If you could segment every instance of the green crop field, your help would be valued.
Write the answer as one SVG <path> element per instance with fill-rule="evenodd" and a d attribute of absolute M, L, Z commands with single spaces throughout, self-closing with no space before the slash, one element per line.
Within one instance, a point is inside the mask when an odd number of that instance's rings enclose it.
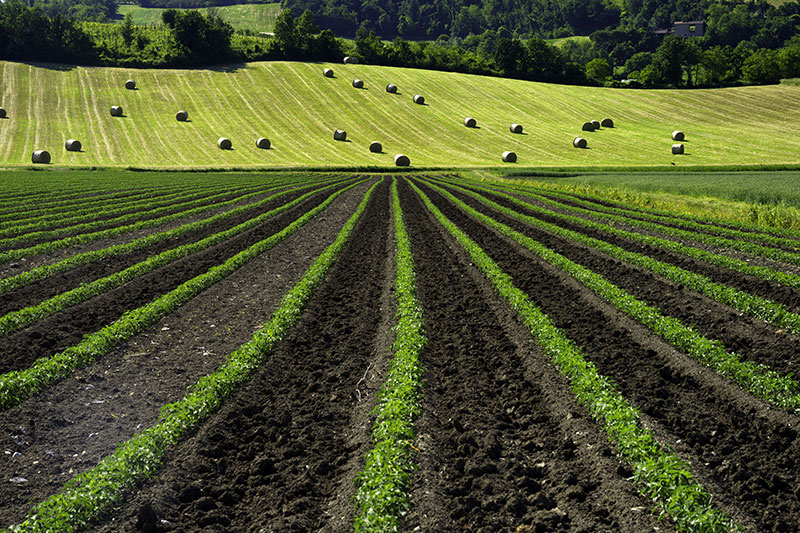
<path fill-rule="evenodd" d="M 214 69 L 183 70 L 71 67 L 0 62 L 0 104 L 9 115 L 0 121 L 0 167 L 30 166 L 33 150 L 49 150 L 54 167 L 234 168 L 309 167 L 389 167 L 398 152 L 408 155 L 413 167 L 459 168 L 500 166 L 503 151 L 515 151 L 519 159 L 514 167 L 573 168 L 730 167 L 796 166 L 800 161 L 800 139 L 793 130 L 800 117 L 800 87 L 784 85 L 689 91 L 649 91 L 569 86 L 420 70 L 362 65 L 261 62 Z M 676 129 L 686 132 L 686 155 L 671 155 L 671 132 Z M 582 133 L 584 121 L 612 117 L 616 127 Z M 83 144 L 83 152 L 65 152 L 64 144 L 67 139 L 77 139 Z M 254 142 L 260 135 L 271 139 L 272 149 L 258 149 Z M 572 148 L 572 139 L 579 135 L 588 140 L 588 149 Z M 231 138 L 233 150 L 218 150 L 217 138 Z M 334 129 L 347 130 L 347 142 L 333 141 Z M 367 147 L 372 140 L 383 143 L 383 153 L 371 153 Z M 190 122 L 176 122 L 175 113 L 183 108 L 189 113 Z M 115 104 L 123 107 L 124 117 L 111 117 L 108 109 Z M 478 128 L 465 128 L 462 122 L 467 115 L 477 119 Z M 524 126 L 524 134 L 510 134 L 511 122 Z M 129 78 L 137 80 L 137 90 L 126 90 L 123 83 Z M 336 78 L 322 77 L 323 67 L 334 67 Z M 400 87 L 397 95 L 383 89 L 389 81 Z M 425 96 L 425 106 L 412 103 L 414 93 Z M 354 77 L 366 82 L 362 90 L 351 87 Z"/>
<path fill-rule="evenodd" d="M 202 14 L 212 9 L 224 20 L 238 30 L 248 30 L 256 32 L 273 32 L 275 21 L 281 10 L 280 3 L 269 3 L 267 4 L 240 4 L 198 9 Z M 161 24 L 162 20 L 161 15 L 165 9 L 159 8 L 143 8 L 137 5 L 119 5 L 117 12 L 120 18 L 115 21 L 122 24 L 126 15 L 130 13 L 134 23 L 139 25 L 154 24 Z"/>

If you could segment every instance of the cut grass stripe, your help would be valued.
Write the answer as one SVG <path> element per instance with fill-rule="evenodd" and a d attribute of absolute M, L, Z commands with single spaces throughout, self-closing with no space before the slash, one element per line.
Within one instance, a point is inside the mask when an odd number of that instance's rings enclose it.
<path fill-rule="evenodd" d="M 0 317 L 0 337 L 44 319 L 56 313 L 102 294 L 127 282 L 177 260 L 198 252 L 225 241 L 259 225 L 272 218 L 300 204 L 312 196 L 338 185 L 330 185 L 307 193 L 294 200 L 224 231 L 212 235 L 198 241 L 167 250 L 113 274 L 98 279 L 52 297 L 36 305 L 23 308 Z M 268 197 L 264 202 L 273 200 L 294 191 L 286 191 Z"/>
<path fill-rule="evenodd" d="M 713 506 L 711 495 L 694 480 L 687 464 L 659 443 L 652 433 L 640 425 L 638 412 L 618 391 L 614 383 L 608 378 L 599 374 L 594 364 L 586 359 L 578 346 L 556 327 L 550 318 L 531 302 L 527 295 L 513 284 L 513 279 L 499 268 L 495 262 L 474 242 L 445 217 L 419 188 L 411 185 L 434 216 L 465 250 L 474 263 L 489 280 L 498 293 L 518 315 L 533 337 L 568 381 L 577 399 L 602 426 L 619 452 L 630 464 L 634 472 L 634 478 L 643 492 L 654 501 L 662 513 L 671 516 L 680 531 L 728 531 L 735 527 L 731 519 L 722 511 Z"/>
<path fill-rule="evenodd" d="M 378 402 L 373 411 L 375 418 L 372 430 L 372 449 L 367 453 L 365 467 L 356 477 L 357 488 L 354 500 L 356 510 L 355 531 L 382 533 L 401 531 L 400 517 L 410 509 L 408 493 L 411 485 L 410 472 L 415 467 L 412 445 L 414 436 L 413 422 L 420 412 L 419 400 L 422 376 L 425 370 L 418 358 L 428 342 L 424 335 L 422 309 L 416 297 L 417 292 L 413 258 L 397 190 L 397 177 L 392 184 L 392 199 L 395 235 L 395 291 L 397 302 L 396 321 L 396 339 L 392 346 L 394 354 L 383 386 L 378 394 Z"/>
<path fill-rule="evenodd" d="M 54 355 L 37 360 L 30 368 L 0 375 L 0 409 L 8 409 L 53 383 L 69 375 L 73 369 L 85 366 L 108 352 L 122 342 L 141 332 L 215 283 L 225 278 L 254 258 L 268 250 L 291 235 L 330 204 L 336 198 L 365 179 L 333 193 L 322 203 L 299 218 L 277 233 L 240 252 L 220 265 L 210 268 L 207 272 L 189 280 L 173 290 L 134 310 L 129 311 L 113 323 L 92 334 L 85 336 L 80 343 Z"/>
<path fill-rule="evenodd" d="M 460 209 L 474 218 L 494 229 L 531 251 L 552 265 L 564 271 L 618 309 L 663 338 L 672 345 L 693 357 L 702 364 L 729 378 L 754 395 L 776 406 L 798 410 L 800 406 L 800 385 L 792 377 L 775 371 L 766 365 L 742 361 L 739 355 L 727 351 L 721 342 L 706 338 L 672 317 L 665 316 L 656 308 L 641 301 L 601 276 L 557 253 L 543 245 L 469 206 L 438 186 L 428 183 L 430 187 L 439 192 Z"/>
<path fill-rule="evenodd" d="M 356 210 L 339 232 L 336 238 L 315 261 L 296 285 L 284 296 L 279 307 L 261 327 L 250 340 L 228 355 L 225 361 L 214 373 L 199 380 L 182 400 L 162 407 L 159 422 L 119 446 L 114 453 L 106 457 L 96 466 L 80 474 L 68 482 L 62 492 L 52 496 L 34 507 L 24 522 L 8 529 L 15 532 L 32 531 L 48 531 L 71 532 L 83 527 L 112 505 L 121 501 L 125 492 L 134 489 L 137 483 L 153 475 L 167 451 L 217 411 L 237 387 L 247 382 L 273 348 L 296 322 L 305 306 L 343 250 L 366 207 L 373 191 L 380 182 L 376 182 L 367 192 Z"/>
<path fill-rule="evenodd" d="M 55 263 L 43 265 L 7 278 L 0 279 L 0 295 L 12 290 L 89 263 L 95 261 L 127 253 L 150 246 L 162 241 L 178 237 L 191 231 L 196 231 L 213 224 L 257 208 L 267 203 L 271 199 L 266 199 L 250 204 L 244 205 L 199 221 L 189 223 L 167 231 L 151 234 L 129 242 L 111 246 L 107 248 L 77 254 Z M 294 186 L 280 184 L 267 189 L 249 194 L 216 204 L 215 208 L 222 208 L 262 194 Z M 326 181 L 307 184 L 302 184 L 284 193 L 288 194 L 328 183 Z"/>
<path fill-rule="evenodd" d="M 616 245 L 549 223 L 502 206 L 475 192 L 467 189 L 460 189 L 465 193 L 491 208 L 538 228 L 565 239 L 571 240 L 598 250 L 609 256 L 650 271 L 664 278 L 685 286 L 719 302 L 750 315 L 766 321 L 775 326 L 786 329 L 800 336 L 800 315 L 793 313 L 781 304 L 713 281 L 707 277 L 654 259 L 646 255 L 628 251 Z M 553 214 L 548 211 L 529 204 L 510 195 L 493 190 L 475 187 L 506 199 L 515 204 L 543 214 Z"/>

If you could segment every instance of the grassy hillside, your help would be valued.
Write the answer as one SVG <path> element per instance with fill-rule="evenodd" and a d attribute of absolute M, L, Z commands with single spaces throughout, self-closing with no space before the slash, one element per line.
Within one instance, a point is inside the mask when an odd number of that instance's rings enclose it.
<path fill-rule="evenodd" d="M 242 4 L 223 6 L 213 8 L 223 20 L 229 23 L 237 30 L 250 30 L 256 32 L 273 32 L 275 21 L 281 10 L 280 3 L 270 3 L 268 4 Z M 126 15 L 130 13 L 134 23 L 139 25 L 154 24 L 162 24 L 161 13 L 166 9 L 156 8 L 143 8 L 137 5 L 120 5 L 117 12 L 120 17 L 116 22 L 122 23 Z M 200 12 L 206 12 L 209 8 L 200 8 Z"/>
<path fill-rule="evenodd" d="M 800 86 L 776 86 L 688 91 L 648 91 L 565 86 L 419 70 L 359 65 L 333 65 L 280 62 L 251 64 L 212 70 L 149 70 L 48 66 L 0 62 L 0 104 L 9 114 L 0 123 L 0 166 L 28 166 L 33 149 L 46 149 L 52 154 L 52 166 L 222 167 L 253 167 L 392 166 L 395 153 L 408 154 L 413 166 L 460 167 L 501 166 L 501 152 L 509 149 L 518 153 L 517 167 L 620 167 L 800 164 L 800 138 L 793 129 L 800 120 Z M 584 120 L 612 117 L 617 127 L 593 132 L 580 132 Z M 686 132 L 686 156 L 671 156 L 671 133 L 676 128 Z M 84 152 L 65 152 L 64 141 L 70 138 L 81 140 Z M 589 150 L 574 149 L 571 143 L 576 134 L 588 138 Z M 220 136 L 231 138 L 234 150 L 222 151 L 215 145 Z M 268 136 L 274 146 L 269 151 L 256 148 L 255 139 Z M 374 139 L 383 143 L 384 153 L 372 154 L 367 147 Z M 333 129 L 346 129 L 348 142 L 333 141 Z M 479 129 L 469 129 L 462 125 L 465 116 L 476 117 Z M 512 121 L 524 125 L 523 136 L 508 132 Z M 110 117 L 111 105 L 122 105 L 125 117 Z M 187 109 L 191 122 L 176 122 L 175 113 Z M 399 94 L 389 94 L 383 89 L 388 81 L 399 85 Z M 122 86 L 128 77 L 136 80 L 138 89 L 130 92 Z M 354 89 L 351 84 L 354 77 L 365 80 L 365 90 Z M 324 66 L 335 68 L 335 79 L 321 76 Z M 425 95 L 426 106 L 412 103 L 414 93 Z"/>

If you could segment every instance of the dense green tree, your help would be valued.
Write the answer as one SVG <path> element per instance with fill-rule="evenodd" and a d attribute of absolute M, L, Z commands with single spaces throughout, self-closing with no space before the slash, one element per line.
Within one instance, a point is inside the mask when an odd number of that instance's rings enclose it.
<path fill-rule="evenodd" d="M 652 77 L 650 81 L 658 85 L 665 85 L 677 87 L 684 85 L 692 86 L 693 75 L 701 60 L 701 51 L 696 41 L 676 35 L 670 35 L 666 37 L 653 55 L 652 68 Z"/>
<path fill-rule="evenodd" d="M 742 67 L 742 76 L 747 82 L 759 84 L 776 83 L 781 79 L 781 69 L 778 60 L 776 51 L 765 49 L 759 49 L 746 59 Z"/>
<path fill-rule="evenodd" d="M 590 80 L 594 81 L 597 83 L 602 83 L 611 77 L 612 70 L 607 60 L 600 58 L 596 58 L 586 64 L 585 71 L 586 69 L 586 77 Z"/>
<path fill-rule="evenodd" d="M 182 10 L 168 9 L 162 13 L 162 21 L 173 30 L 176 39 L 182 50 L 182 62 L 188 65 L 194 65 L 225 62 L 230 61 L 234 58 L 231 47 L 231 37 L 233 33 L 233 27 L 211 12 L 204 15 L 195 10 Z"/>

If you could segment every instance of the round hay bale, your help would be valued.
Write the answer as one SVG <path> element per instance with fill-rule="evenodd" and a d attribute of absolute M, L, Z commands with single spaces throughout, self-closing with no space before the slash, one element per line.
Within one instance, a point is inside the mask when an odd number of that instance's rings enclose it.
<path fill-rule="evenodd" d="M 423 105 L 425 102 L 425 98 L 421 95 L 417 94 L 413 96 L 413 99 L 414 103 L 421 105 Z"/>
<path fill-rule="evenodd" d="M 111 116 L 118 117 L 124 116 L 123 115 L 123 110 L 121 106 L 111 106 L 110 111 Z"/>
<path fill-rule="evenodd" d="M 512 123 L 510 126 L 510 130 L 511 132 L 516 134 L 520 134 L 524 131 L 522 125 L 516 123 Z"/>
<path fill-rule="evenodd" d="M 505 151 L 502 155 L 502 160 L 503 162 L 514 163 L 517 161 L 517 157 L 515 153 L 516 152 L 509 151 Z"/>
<path fill-rule="evenodd" d="M 232 148 L 232 143 L 230 139 L 224 137 L 220 137 L 217 142 L 219 148 L 225 150 L 231 150 Z"/>
<path fill-rule="evenodd" d="M 37 164 L 47 164 L 51 162 L 51 157 L 49 153 L 45 150 L 37 150 L 32 153 L 32 163 Z"/>
<path fill-rule="evenodd" d="M 176 114 L 176 119 L 177 121 L 186 122 L 188 119 L 188 112 L 184 110 L 179 110 Z"/>
<path fill-rule="evenodd" d="M 595 128 L 592 122 L 585 122 L 582 126 L 582 131 L 587 131 L 592 132 L 596 129 Z"/>
<path fill-rule="evenodd" d="M 359 62 L 357 57 L 349 56 L 345 56 L 343 60 L 344 65 L 345 64 L 358 64 L 358 62 Z"/>
<path fill-rule="evenodd" d="M 382 147 L 381 143 L 377 141 L 374 141 L 370 143 L 369 148 L 370 152 L 375 153 L 381 153 L 382 151 Z"/>
<path fill-rule="evenodd" d="M 390 83 L 386 85 L 386 92 L 394 94 L 396 94 L 398 90 L 398 88 L 395 84 L 391 83 Z"/>
<path fill-rule="evenodd" d="M 329 68 L 325 68 L 324 70 L 323 68 L 323 74 L 325 77 L 332 78 L 334 77 L 334 72 L 333 70 Z"/>
<path fill-rule="evenodd" d="M 398 166 L 409 166 L 410 164 L 410 160 L 406 155 L 402 154 L 397 154 L 394 158 L 395 165 Z"/>
<path fill-rule="evenodd" d="M 464 125 L 469 128 L 476 128 L 477 124 L 476 120 L 472 117 L 466 117 L 464 120 Z"/>
<path fill-rule="evenodd" d="M 590 121 L 595 130 L 597 130 L 601 128 L 601 124 L 600 122 L 596 120 L 591 120 L 593 121 Z"/>
<path fill-rule="evenodd" d="M 579 148 L 584 149 L 587 147 L 587 141 L 585 138 L 579 137 L 575 137 L 573 141 L 573 145 L 575 148 Z"/>
<path fill-rule="evenodd" d="M 334 140 L 341 141 L 345 141 L 346 139 L 346 135 L 347 135 L 345 130 L 341 130 L 337 129 L 334 132 Z"/>
<path fill-rule="evenodd" d="M 673 155 L 679 155 L 684 154 L 684 145 L 682 144 L 673 144 L 672 146 L 672 150 L 671 150 Z"/>
<path fill-rule="evenodd" d="M 683 141 L 685 140 L 685 136 L 684 132 L 677 130 L 676 130 L 672 132 L 672 140 L 679 141 Z"/>
<path fill-rule="evenodd" d="M 610 118 L 603 118 L 600 123 L 603 128 L 612 128 L 614 127 L 614 123 L 612 119 Z"/>
<path fill-rule="evenodd" d="M 364 83 L 361 79 L 357 79 L 357 78 L 353 80 L 352 84 L 354 88 L 361 89 L 364 87 Z"/>
<path fill-rule="evenodd" d="M 125 88 L 129 90 L 134 90 L 136 87 L 136 83 L 134 80 L 130 79 L 128 79 L 125 83 Z"/>
<path fill-rule="evenodd" d="M 7 114 L 6 110 L 4 108 L 0 107 L 0 118 L 6 118 Z"/>
<path fill-rule="evenodd" d="M 65 149 L 68 151 L 80 152 L 82 147 L 80 141 L 74 139 L 70 139 L 65 142 Z"/>
<path fill-rule="evenodd" d="M 256 146 L 261 149 L 269 149 L 271 146 L 270 140 L 264 137 L 259 137 L 256 141 Z"/>

